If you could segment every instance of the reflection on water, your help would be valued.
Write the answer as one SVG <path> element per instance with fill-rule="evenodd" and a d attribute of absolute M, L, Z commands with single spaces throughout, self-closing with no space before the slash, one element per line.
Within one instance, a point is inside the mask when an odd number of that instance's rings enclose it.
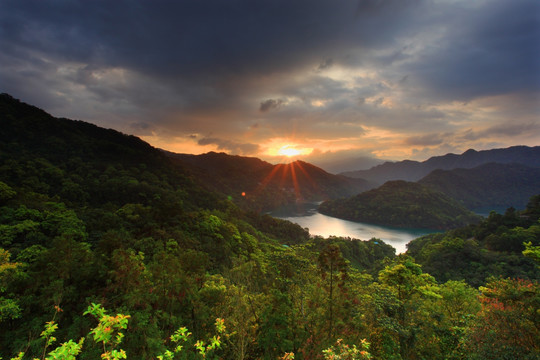
<path fill-rule="evenodd" d="M 416 238 L 429 233 L 436 232 L 424 229 L 401 229 L 349 221 L 328 216 L 318 213 L 316 209 L 318 204 L 298 204 L 297 206 L 280 209 L 271 213 L 272 216 L 290 221 L 299 225 L 304 228 L 308 228 L 311 235 L 319 235 L 325 237 L 332 236 L 349 237 L 364 240 L 368 240 L 372 238 L 377 238 L 392 246 L 396 249 L 396 253 L 401 253 L 406 251 L 406 244 L 410 241 Z"/>

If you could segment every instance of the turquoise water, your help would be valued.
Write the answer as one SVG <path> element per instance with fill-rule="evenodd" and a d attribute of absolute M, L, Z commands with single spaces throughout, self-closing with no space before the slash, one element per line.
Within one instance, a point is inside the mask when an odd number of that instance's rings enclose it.
<path fill-rule="evenodd" d="M 333 236 L 348 237 L 363 240 L 368 240 L 372 238 L 377 238 L 394 247 L 397 254 L 405 252 L 407 243 L 416 238 L 436 231 L 432 231 L 424 229 L 408 229 L 394 228 L 377 225 L 349 221 L 336 218 L 321 214 L 316 210 L 318 204 L 300 204 L 296 206 L 284 208 L 270 213 L 272 216 L 290 221 L 308 229 L 311 235 L 319 235 L 324 237 Z"/>

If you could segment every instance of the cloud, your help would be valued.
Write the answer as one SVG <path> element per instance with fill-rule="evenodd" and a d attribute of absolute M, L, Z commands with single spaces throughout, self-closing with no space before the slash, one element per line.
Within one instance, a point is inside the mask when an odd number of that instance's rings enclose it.
<path fill-rule="evenodd" d="M 232 141 L 223 139 L 215 138 L 203 138 L 198 141 L 198 145 L 204 146 L 207 145 L 216 145 L 218 150 L 223 150 L 228 151 L 233 154 L 246 155 L 256 154 L 259 149 L 259 145 L 255 144 L 245 143 L 239 143 Z"/>
<path fill-rule="evenodd" d="M 540 3 L 536 1 L 517 1 L 496 0 L 482 3 L 477 7 L 473 3 L 456 6 L 448 12 L 444 31 L 435 32 L 438 42 L 434 42 L 433 46 L 422 49 L 416 54 L 417 60 L 402 67 L 410 75 L 410 79 L 422 88 L 422 94 L 432 98 L 451 100 L 466 101 L 480 97 L 520 92 L 538 92 L 540 81 L 540 47 L 539 43 L 540 33 Z"/>
<path fill-rule="evenodd" d="M 261 102 L 260 106 L 259 111 L 264 112 L 277 109 L 283 104 L 283 100 L 279 99 L 275 100 L 273 99 L 269 99 L 262 102 Z"/>
<path fill-rule="evenodd" d="M 316 143 L 346 146 L 353 150 L 358 143 L 365 144 L 367 153 L 375 150 L 365 137 L 385 138 L 384 146 L 397 147 L 390 154 L 405 154 L 404 145 L 410 146 L 408 154 L 421 153 L 416 147 L 481 146 L 489 141 L 510 145 L 519 141 L 538 142 L 540 38 L 540 3 L 536 0 L 486 0 L 473 2 L 458 0 L 374 0 L 340 1 L 331 0 L 189 1 L 76 0 L 72 1 L 6 0 L 0 2 L 0 83 L 3 91 L 57 115 L 84 120 L 138 135 L 193 140 L 189 134 L 215 134 L 198 141 L 225 151 L 262 156 L 263 144 L 273 138 L 297 138 Z M 528 129 L 514 133 L 497 125 L 508 123 L 508 118 Z M 447 139 L 436 138 L 432 134 L 454 134 Z"/>
<path fill-rule="evenodd" d="M 472 141 L 480 139 L 503 137 L 527 137 L 531 136 L 534 137 L 540 134 L 540 124 L 537 122 L 529 122 L 527 123 L 506 123 L 498 124 L 479 130 L 468 129 L 461 134 L 460 138 L 468 141 Z"/>
<path fill-rule="evenodd" d="M 405 139 L 404 143 L 408 145 L 419 146 L 430 146 L 439 145 L 443 143 L 445 138 L 445 134 L 425 134 L 427 135 L 416 136 L 410 137 L 406 139 Z"/>
<path fill-rule="evenodd" d="M 332 58 L 328 58 L 321 62 L 317 68 L 317 71 L 320 71 L 331 68 L 334 62 Z"/>
<path fill-rule="evenodd" d="M 131 126 L 132 128 L 141 130 L 146 131 L 150 129 L 151 129 L 151 125 L 145 122 L 134 122 L 136 123 L 132 123 Z"/>

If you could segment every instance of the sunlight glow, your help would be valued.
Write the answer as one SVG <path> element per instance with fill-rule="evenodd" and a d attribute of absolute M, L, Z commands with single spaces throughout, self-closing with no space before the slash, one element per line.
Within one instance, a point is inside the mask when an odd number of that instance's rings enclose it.
<path fill-rule="evenodd" d="M 313 100 L 311 101 L 311 105 L 315 107 L 323 107 L 327 104 L 328 100 L 316 99 L 318 100 Z"/>
<path fill-rule="evenodd" d="M 310 148 L 297 149 L 294 145 L 287 145 L 289 144 L 282 146 L 277 152 L 278 155 L 280 155 L 288 157 L 292 157 L 302 155 L 307 155 L 309 154 L 314 150 Z"/>

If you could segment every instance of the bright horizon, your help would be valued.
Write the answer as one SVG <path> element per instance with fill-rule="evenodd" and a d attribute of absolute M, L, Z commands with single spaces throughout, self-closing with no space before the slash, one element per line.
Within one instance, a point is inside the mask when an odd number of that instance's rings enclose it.
<path fill-rule="evenodd" d="M 380 161 L 422 160 L 450 153 L 460 154 L 471 148 L 478 151 L 519 145 L 540 146 L 540 4 L 537 0 L 432 0 L 399 1 L 271 0 L 256 2 L 210 0 L 206 2 L 136 2 L 84 1 L 56 2 L 0 1 L 0 90 L 57 116 L 86 121 L 139 137 L 156 147 L 179 153 L 201 154 L 211 151 L 259 158 L 273 163 L 298 159 L 323 167 L 333 164 L 344 171 L 354 164 L 366 169 Z"/>

